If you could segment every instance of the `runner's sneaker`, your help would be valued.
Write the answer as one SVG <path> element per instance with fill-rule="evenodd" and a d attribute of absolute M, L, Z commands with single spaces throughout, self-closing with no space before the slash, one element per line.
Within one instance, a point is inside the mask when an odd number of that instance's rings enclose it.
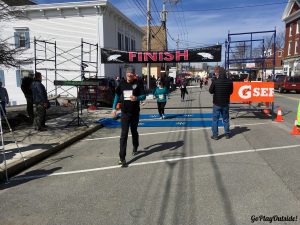
<path fill-rule="evenodd" d="M 119 160 L 118 165 L 121 165 L 121 167 L 126 167 L 127 166 L 125 158 L 124 160 Z"/>
<path fill-rule="evenodd" d="M 138 154 L 138 153 L 137 149 L 133 149 L 132 154 L 132 156 L 134 156 Z"/>

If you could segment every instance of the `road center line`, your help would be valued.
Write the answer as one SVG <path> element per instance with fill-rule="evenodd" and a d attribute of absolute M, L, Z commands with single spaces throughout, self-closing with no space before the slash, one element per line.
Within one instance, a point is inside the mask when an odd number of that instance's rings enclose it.
<path fill-rule="evenodd" d="M 178 161 L 194 159 L 203 158 L 207 158 L 221 156 L 233 155 L 246 153 L 250 153 L 266 151 L 270 151 L 284 149 L 290 149 L 299 148 L 300 144 L 298 145 L 294 145 L 284 146 L 265 148 L 255 149 L 236 151 L 227 152 L 211 154 L 199 155 L 195 156 L 183 157 L 179 157 L 171 159 L 167 159 L 152 161 L 145 162 L 135 163 L 130 164 L 129 167 L 146 165 L 155 164 L 161 163 Z M 78 170 L 67 172 L 61 172 L 57 173 L 47 174 L 32 176 L 24 176 L 16 177 L 9 180 L 13 181 L 17 181 L 24 180 L 41 178 L 45 177 L 56 176 L 69 175 L 73 174 L 86 173 L 91 172 L 109 170 L 114 169 L 118 169 L 121 167 L 119 166 L 111 166 L 107 167 L 103 167 L 91 169 L 82 170 Z"/>
<path fill-rule="evenodd" d="M 149 133 L 140 133 L 139 136 L 157 135 L 158 134 L 174 133 L 183 132 L 195 131 L 211 129 L 211 127 L 202 127 L 202 128 L 184 129 L 172 131 L 153 132 Z M 80 140 L 83 141 L 93 141 L 109 139 L 113 139 L 120 138 L 120 136 L 109 136 L 111 137 L 106 137 L 96 138 Z M 236 125 L 232 125 L 232 127 L 250 126 L 260 125 L 269 124 L 272 122 L 268 122 L 264 123 L 260 123 L 246 124 Z M 127 136 L 131 136 L 133 135 L 129 135 Z"/>

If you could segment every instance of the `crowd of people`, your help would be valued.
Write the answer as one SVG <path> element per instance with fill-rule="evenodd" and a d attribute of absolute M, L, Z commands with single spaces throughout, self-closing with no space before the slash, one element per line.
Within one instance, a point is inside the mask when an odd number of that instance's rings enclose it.
<path fill-rule="evenodd" d="M 121 128 L 119 157 L 120 157 L 118 164 L 123 167 L 127 167 L 126 158 L 126 154 L 129 126 L 131 130 L 133 148 L 132 155 L 138 154 L 139 139 L 138 128 L 140 109 L 140 104 L 146 97 L 146 89 L 147 85 L 145 77 L 139 78 L 135 75 L 135 71 L 131 68 L 127 68 L 125 79 L 117 80 L 117 85 L 115 97 L 112 109 L 113 116 L 115 117 L 117 113 L 117 104 L 121 102 Z M 209 88 L 209 92 L 213 95 L 213 108 L 212 131 L 211 139 L 218 140 L 219 136 L 218 131 L 218 121 L 221 115 L 223 119 L 226 138 L 230 138 L 229 121 L 229 104 L 230 96 L 233 91 L 233 84 L 231 80 L 227 78 L 225 73 L 220 74 L 216 73 L 215 78 Z M 165 106 L 166 106 L 170 91 L 172 91 L 172 84 L 174 84 L 174 80 L 170 83 L 170 79 L 155 79 L 151 77 L 150 81 L 154 87 L 150 86 L 151 92 L 156 99 L 158 112 L 161 119 L 166 119 L 165 112 Z M 181 95 L 181 101 L 185 101 L 185 95 L 188 94 L 187 87 L 189 81 L 183 78 L 179 84 Z M 208 78 L 193 80 L 200 83 L 200 89 L 202 89 L 204 85 L 208 85 Z"/>

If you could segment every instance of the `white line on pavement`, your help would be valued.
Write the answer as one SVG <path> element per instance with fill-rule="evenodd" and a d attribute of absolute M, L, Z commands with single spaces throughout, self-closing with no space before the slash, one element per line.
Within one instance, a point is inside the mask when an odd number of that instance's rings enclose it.
<path fill-rule="evenodd" d="M 193 131 L 204 130 L 211 129 L 211 127 L 203 127 L 201 128 L 187 129 L 183 130 L 167 131 L 158 132 L 148 133 L 144 133 L 138 135 L 140 136 L 144 136 L 160 134 L 172 133 L 185 132 Z M 95 141 L 100 140 L 111 139 L 120 138 L 120 136 L 109 136 L 111 137 L 106 137 L 96 138 L 80 140 L 83 141 Z M 248 126 L 263 125 L 271 123 L 272 122 L 268 122 L 264 123 L 256 123 L 250 124 L 232 125 L 232 127 Z M 130 136 L 132 135 L 127 135 Z"/>
<path fill-rule="evenodd" d="M 162 163 L 167 162 L 186 160 L 192 159 L 205 158 L 221 156 L 240 154 L 246 153 L 250 153 L 266 151 L 270 151 L 282 149 L 290 149 L 299 148 L 300 146 L 300 145 L 291 145 L 287 146 L 283 146 L 266 148 L 254 149 L 247 150 L 235 151 L 220 153 L 201 155 L 185 157 L 179 157 L 177 158 L 160 160 L 144 162 L 130 164 L 130 167 L 134 166 L 138 166 L 145 165 Z M 42 175 L 17 177 L 10 179 L 12 181 L 16 181 L 41 178 L 43 177 L 56 176 L 68 175 L 73 174 L 85 173 L 99 171 L 114 169 L 120 168 L 120 166 L 110 166 L 108 167 L 103 167 L 91 169 L 82 170 L 78 170 L 67 172 L 63 172 L 50 174 L 46 174 Z"/>

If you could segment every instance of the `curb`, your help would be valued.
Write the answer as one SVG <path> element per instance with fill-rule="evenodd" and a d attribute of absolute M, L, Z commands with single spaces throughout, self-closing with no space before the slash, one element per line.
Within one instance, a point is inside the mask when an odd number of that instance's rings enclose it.
<path fill-rule="evenodd" d="M 85 137 L 100 129 L 104 127 L 102 124 L 98 124 L 93 127 L 84 131 L 84 132 L 72 137 L 64 142 L 46 150 L 42 152 L 38 153 L 34 153 L 26 157 L 25 166 L 22 159 L 19 159 L 13 163 L 9 164 L 7 169 L 7 173 L 9 178 L 32 166 L 50 156 L 60 151 L 76 142 Z M 6 179 L 5 170 L 4 170 L 0 172 L 0 182 L 5 181 L 6 181 Z"/>

